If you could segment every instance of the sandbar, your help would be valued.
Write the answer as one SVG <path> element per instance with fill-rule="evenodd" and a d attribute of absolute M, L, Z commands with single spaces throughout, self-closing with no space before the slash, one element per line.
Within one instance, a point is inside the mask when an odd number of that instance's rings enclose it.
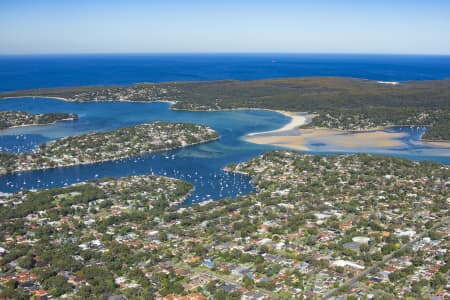
<path fill-rule="evenodd" d="M 307 124 L 308 120 L 312 115 L 301 114 L 291 112 L 277 111 L 291 118 L 291 122 L 276 130 L 249 134 L 243 137 L 246 141 L 258 144 L 263 144 L 283 147 L 296 150 L 306 151 L 310 150 L 309 144 L 321 144 L 325 145 L 331 149 L 336 147 L 341 148 L 353 149 L 358 148 L 377 148 L 400 147 L 405 145 L 400 139 L 408 135 L 405 133 L 387 132 L 382 129 L 376 129 L 367 131 L 355 132 L 333 129 L 322 128 L 300 129 L 301 126 Z"/>
<path fill-rule="evenodd" d="M 403 142 L 399 139 L 408 135 L 405 133 L 388 132 L 383 130 L 378 130 L 358 132 L 353 132 L 334 129 L 318 128 L 316 129 L 304 129 L 299 131 L 299 135 L 309 142 L 316 143 L 322 143 L 334 146 L 350 148 L 372 148 L 399 147 L 403 145 Z"/>
<path fill-rule="evenodd" d="M 438 140 L 434 141 L 432 140 L 422 140 L 421 143 L 424 144 L 429 145 L 434 147 L 449 148 L 450 148 L 450 141 Z"/>
<path fill-rule="evenodd" d="M 295 112 L 281 111 L 277 110 L 274 112 L 277 112 L 286 116 L 290 118 L 291 119 L 289 123 L 282 127 L 278 129 L 270 131 L 260 132 L 250 133 L 245 136 L 247 137 L 259 136 L 266 135 L 271 135 L 281 133 L 289 132 L 295 129 L 298 129 L 299 127 L 307 124 L 309 115 L 297 113 Z"/>

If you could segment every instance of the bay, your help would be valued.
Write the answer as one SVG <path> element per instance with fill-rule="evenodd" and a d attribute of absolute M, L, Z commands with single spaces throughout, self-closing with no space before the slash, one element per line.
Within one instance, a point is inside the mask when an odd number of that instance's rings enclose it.
<path fill-rule="evenodd" d="M 0 176 L 0 192 L 14 192 L 24 189 L 38 189 L 63 186 L 91 179 L 134 175 L 155 174 L 183 179 L 193 183 L 196 189 L 186 201 L 186 204 L 208 200 L 215 200 L 227 197 L 234 197 L 254 191 L 250 177 L 223 171 L 224 166 L 249 159 L 265 152 L 281 148 L 265 145 L 258 145 L 246 142 L 241 138 L 251 132 L 267 131 L 282 127 L 289 122 L 289 118 L 276 112 L 264 110 L 238 110 L 214 112 L 198 112 L 170 110 L 170 103 L 92 102 L 76 103 L 44 98 L 17 98 L 0 101 L 0 111 L 13 110 L 23 110 L 31 113 L 64 112 L 76 113 L 80 116 L 79 120 L 59 122 L 51 125 L 13 128 L 0 132 L 0 152 L 24 152 L 31 151 L 41 143 L 66 136 L 71 136 L 94 131 L 104 131 L 154 121 L 188 122 L 208 125 L 215 129 L 221 136 L 220 140 L 177 150 L 108 162 L 70 167 L 25 172 Z M 450 154 L 448 150 L 422 145 L 418 142 L 425 128 L 419 127 L 396 127 L 388 130 L 407 133 L 404 148 L 365 149 L 355 149 L 337 148 L 332 151 L 322 145 L 308 145 L 312 149 L 306 153 L 321 154 L 364 152 L 394 155 L 416 160 L 430 160 L 450 164 Z"/>
<path fill-rule="evenodd" d="M 78 113 L 81 119 L 71 122 L 61 122 L 52 125 L 15 128 L 0 132 L 0 152 L 29 152 L 41 143 L 70 135 L 75 135 L 95 131 L 105 131 L 152 121 L 167 121 L 190 122 L 209 125 L 222 135 L 219 141 L 153 155 L 125 159 L 118 161 L 64 168 L 35 171 L 0 176 L 0 192 L 14 192 L 23 188 L 36 189 L 61 186 L 89 179 L 154 173 L 184 179 L 194 183 L 196 189 L 186 203 L 237 196 L 254 190 L 249 177 L 227 173 L 222 170 L 226 165 L 249 159 L 276 147 L 251 144 L 242 140 L 242 136 L 250 132 L 266 131 L 282 127 L 289 121 L 286 117 L 274 112 L 258 110 L 248 110 L 213 112 L 199 112 L 171 111 L 169 103 L 136 103 L 114 102 L 72 103 L 49 99 L 18 98 L 0 101 L 0 110 L 22 110 L 32 113 L 59 112 Z M 289 77 L 320 76 L 344 76 L 386 81 L 432 80 L 450 78 L 450 56 L 318 54 L 129 54 L 93 55 L 36 55 L 0 56 L 0 91 L 90 85 L 130 84 L 143 82 L 229 80 L 250 80 Z M 426 129 L 422 127 L 396 127 L 388 130 L 407 133 L 402 139 L 403 148 L 362 149 L 331 148 L 325 144 L 310 144 L 308 153 L 322 154 L 367 152 L 375 154 L 399 156 L 414 160 L 429 160 L 450 164 L 450 149 L 436 148 L 419 142 L 421 136 Z"/>

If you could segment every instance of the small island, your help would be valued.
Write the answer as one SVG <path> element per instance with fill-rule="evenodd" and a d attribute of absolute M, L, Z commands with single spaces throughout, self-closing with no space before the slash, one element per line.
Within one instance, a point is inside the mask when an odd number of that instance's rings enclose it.
<path fill-rule="evenodd" d="M 42 125 L 47 125 L 52 124 L 58 121 L 62 121 L 77 120 L 79 116 L 75 114 L 61 113 L 32 114 L 22 111 L 5 111 L 0 113 L 0 130 L 8 129 L 8 128 L 25 126 Z"/>
<path fill-rule="evenodd" d="M 114 160 L 184 147 L 219 139 L 219 135 L 211 128 L 206 126 L 187 123 L 155 122 L 104 132 L 97 132 L 71 137 L 67 137 L 40 145 L 34 152 L 18 154 L 0 153 L 0 173 L 6 173 L 31 170 L 87 164 Z"/>

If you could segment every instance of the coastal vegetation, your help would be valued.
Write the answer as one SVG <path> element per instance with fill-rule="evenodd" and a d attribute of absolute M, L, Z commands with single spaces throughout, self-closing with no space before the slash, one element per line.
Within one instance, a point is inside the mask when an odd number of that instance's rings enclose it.
<path fill-rule="evenodd" d="M 191 183 L 159 176 L 138 176 L 90 181 L 67 187 L 0 195 L 0 298 L 22 299 L 47 297 L 77 299 L 97 298 L 164 299 L 313 299 L 338 296 L 350 299 L 355 295 L 362 297 L 420 299 L 437 296 L 450 297 L 446 287 L 450 264 L 447 253 L 450 191 L 450 167 L 428 162 L 415 162 L 400 158 L 368 155 L 312 155 L 276 150 L 227 167 L 226 171 L 249 175 L 257 191 L 246 196 L 186 206 L 182 204 L 193 188 Z M 391 84 L 344 78 L 306 78 L 243 82 L 232 81 L 197 83 L 144 84 L 127 87 L 94 87 L 69 89 L 41 90 L 35 92 L 76 101 L 174 101 L 174 109 L 207 110 L 247 108 L 265 108 L 312 112 L 318 115 L 309 126 L 358 131 L 394 125 L 432 126 L 424 137 L 431 140 L 449 140 L 449 81 Z M 64 138 L 41 145 L 34 152 L 21 154 L 0 153 L 0 169 L 2 173 L 113 160 L 187 146 L 217 139 L 219 134 L 207 126 L 181 123 L 156 122 L 109 131 Z"/>
<path fill-rule="evenodd" d="M 64 98 L 70 101 L 106 101 L 110 100 L 143 101 L 174 101 L 173 109 L 194 110 L 214 110 L 248 108 L 256 108 L 315 113 L 322 116 L 313 122 L 313 126 L 332 128 L 345 128 L 351 130 L 366 130 L 381 126 L 402 125 L 423 125 L 432 127 L 425 138 L 447 140 L 449 131 L 450 95 L 450 80 L 410 82 L 395 84 L 359 79 L 335 77 L 313 77 L 311 78 L 294 78 L 252 81 L 179 82 L 154 84 L 150 83 L 122 86 L 83 87 L 33 90 L 1 93 L 0 97 L 37 96 L 48 96 Z"/>
<path fill-rule="evenodd" d="M 450 113 L 447 113 L 447 117 L 445 118 L 440 119 L 439 122 L 435 123 L 432 127 L 431 129 L 426 132 L 425 133 L 422 138 L 424 139 L 434 141 L 432 140 L 445 141 L 450 141 Z"/>
<path fill-rule="evenodd" d="M 363 131 L 392 126 L 427 126 L 431 127 L 423 134 L 423 139 L 430 140 L 450 141 L 450 110 L 440 109 L 429 110 L 425 108 L 424 109 L 407 107 L 391 108 L 382 107 L 384 108 L 348 109 L 338 109 L 321 114 L 313 118 L 311 123 L 302 128 L 315 128 L 317 127 L 338 129 L 352 131 Z"/>
<path fill-rule="evenodd" d="M 31 114 L 26 112 L 20 111 L 5 111 L 0 113 L 0 130 L 6 129 L 12 127 L 22 126 L 41 125 L 45 125 L 54 123 L 58 121 L 67 120 L 75 120 L 79 118 L 76 114 L 58 113 L 35 114 Z"/>
<path fill-rule="evenodd" d="M 11 251 L 0 248 L 0 286 L 2 286 L 0 297 L 8 299 L 30 299 L 33 295 L 39 298 L 58 297 L 65 294 L 73 294 L 74 288 L 79 298 L 101 298 L 118 289 L 119 285 L 112 275 L 111 268 L 119 269 L 121 260 L 132 257 L 131 253 L 125 254 L 126 245 L 134 235 L 128 230 L 121 230 L 122 233 L 105 239 L 100 237 L 101 233 L 85 229 L 94 225 L 94 220 L 108 218 L 108 222 L 101 222 L 104 229 L 116 227 L 114 219 L 120 220 L 121 213 L 127 214 L 136 209 L 142 213 L 151 210 L 155 215 L 180 202 L 189 194 L 193 187 L 190 183 L 160 176 L 134 176 L 117 179 L 106 179 L 87 182 L 68 187 L 32 192 L 24 191 L 14 195 L 9 199 L 7 204 L 0 207 L 0 227 L 2 247 L 5 241 Z M 27 230 L 21 220 L 37 224 L 36 228 Z M 21 235 L 36 242 L 16 243 Z M 112 247 L 102 254 L 98 250 L 103 249 L 103 243 Z M 14 241 L 11 245 L 9 237 L 14 237 Z M 129 273 L 139 273 L 139 268 Z M 100 239 L 91 241 L 95 235 Z M 55 240 L 52 236 L 60 236 Z M 17 261 L 18 265 L 13 264 Z"/>
<path fill-rule="evenodd" d="M 406 108 L 386 108 L 349 109 L 337 109 L 329 113 L 325 113 L 313 118 L 312 122 L 305 127 L 320 127 L 354 131 L 361 130 L 368 130 L 378 127 L 382 127 L 398 125 L 415 126 L 427 126 L 446 119 L 446 113 L 441 110 L 433 110 L 431 111 L 405 107 Z"/>
<path fill-rule="evenodd" d="M 34 192 L 26 191 L 0 197 L 0 283 L 3 287 L 0 296 L 9 299 L 42 295 L 79 299 L 122 295 L 128 299 L 171 299 L 184 296 L 193 299 L 314 299 L 335 296 L 349 297 L 357 294 L 362 298 L 372 294 L 378 299 L 407 298 L 420 299 L 449 294 L 444 290 L 450 266 L 447 253 L 450 187 L 450 167 L 436 163 L 411 161 L 399 158 L 364 155 L 317 156 L 277 150 L 228 167 L 229 171 L 250 174 L 258 192 L 246 196 L 188 206 L 177 206 L 193 187 L 189 183 L 163 177 L 145 176 L 98 180 L 67 187 Z"/>
<path fill-rule="evenodd" d="M 106 132 L 98 132 L 63 138 L 40 145 L 34 152 L 17 154 L 5 153 L 0 153 L 0 173 L 5 173 L 36 169 L 41 169 L 99 162 L 118 159 L 161 151 L 169 150 L 214 140 L 219 138 L 218 134 L 211 127 L 187 123 L 155 122 L 151 123 L 133 126 Z"/>

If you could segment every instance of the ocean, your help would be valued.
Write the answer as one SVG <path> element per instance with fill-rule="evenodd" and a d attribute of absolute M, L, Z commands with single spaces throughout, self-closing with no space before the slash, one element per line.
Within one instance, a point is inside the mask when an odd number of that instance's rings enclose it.
<path fill-rule="evenodd" d="M 229 164 L 247 160 L 264 152 L 281 148 L 252 144 L 241 139 L 247 133 L 271 130 L 282 127 L 290 120 L 286 116 L 270 111 L 248 110 L 213 112 L 172 111 L 168 103 L 144 103 L 114 102 L 74 103 L 42 98 L 18 98 L 0 101 L 0 111 L 11 110 L 23 110 L 31 113 L 62 112 L 76 113 L 80 116 L 79 120 L 43 126 L 14 128 L 0 132 L 0 152 L 29 152 L 41 143 L 70 135 L 76 135 L 93 131 L 103 131 L 158 120 L 206 124 L 218 131 L 222 139 L 218 141 L 163 153 L 125 159 L 118 161 L 64 168 L 26 172 L 0 176 L 0 192 L 15 192 L 23 188 L 38 189 L 62 186 L 86 180 L 108 176 L 117 177 L 132 175 L 156 174 L 178 178 L 192 182 L 196 186 L 193 194 L 186 200 L 186 204 L 248 194 L 254 190 L 250 177 L 226 172 L 222 169 Z M 129 84 L 139 82 L 218 80 L 232 79 L 245 80 L 302 76 L 347 76 L 387 81 L 429 80 L 450 77 L 450 57 L 437 56 L 345 55 L 264 55 L 101 55 L 57 56 L 0 56 L 0 91 L 36 88 L 108 84 Z M 414 160 L 430 160 L 450 164 L 449 149 L 436 149 L 417 143 L 425 128 L 399 127 L 390 130 L 406 133 L 403 148 L 365 149 L 335 149 L 331 152 L 326 145 L 309 145 L 312 154 L 364 152 L 399 156 Z"/>
<path fill-rule="evenodd" d="M 0 56 L 0 91 L 6 91 L 39 88 L 76 86 L 85 85 L 124 85 L 141 82 L 192 81 L 227 80 L 252 80 L 274 78 L 316 76 L 342 76 L 387 81 L 402 81 L 442 79 L 450 77 L 450 56 L 378 55 L 308 54 L 213 54 L 129 55 L 50 55 L 28 56 Z"/>

